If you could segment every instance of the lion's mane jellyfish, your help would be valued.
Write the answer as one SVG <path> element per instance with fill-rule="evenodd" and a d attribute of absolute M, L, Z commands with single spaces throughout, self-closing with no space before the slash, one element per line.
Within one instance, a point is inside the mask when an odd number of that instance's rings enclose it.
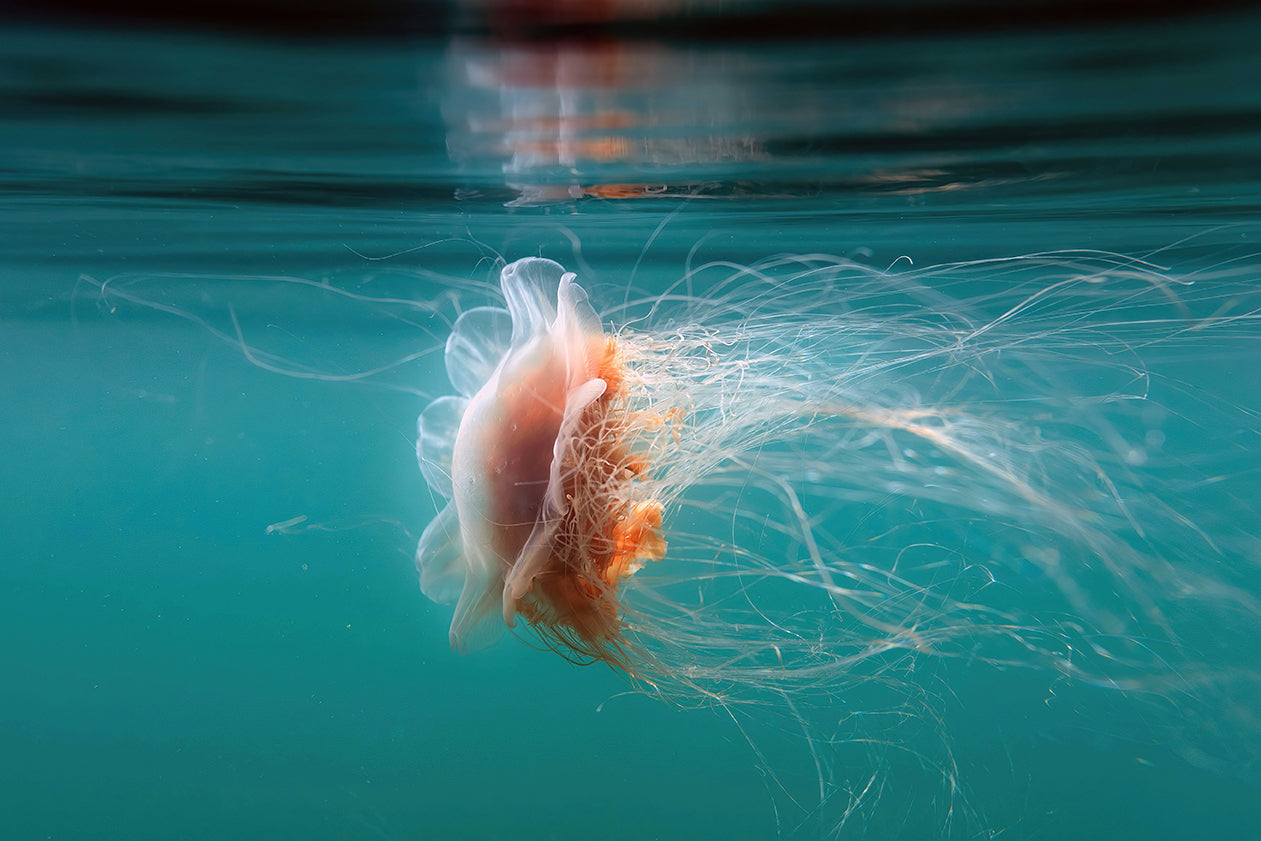
<path fill-rule="evenodd" d="M 1075 251 L 894 273 L 822 255 L 775 258 L 752 266 L 710 262 L 661 293 L 634 299 L 623 287 L 599 315 L 575 276 L 550 259 L 524 258 L 501 269 L 505 306 L 470 309 L 455 321 L 446 345 L 446 369 L 457 395 L 438 398 L 420 414 L 417 450 L 424 477 L 447 502 L 420 539 L 416 559 L 424 594 L 455 607 L 450 641 L 461 652 L 483 647 L 519 623 L 571 660 L 607 662 L 646 689 L 685 703 L 789 711 L 810 743 L 820 799 L 842 801 L 840 823 L 855 818 L 881 784 L 846 781 L 822 748 L 903 753 L 917 766 L 935 768 L 951 803 L 958 789 L 949 738 L 925 741 L 964 700 L 1005 714 L 1008 703 L 985 682 L 997 674 L 1032 674 L 1039 702 L 1078 690 L 1145 703 L 1143 714 L 1092 715 L 1092 726 L 1124 735 L 1133 724 L 1201 763 L 1245 764 L 1259 728 L 1239 699 L 1257 688 L 1256 670 L 1232 653 L 1257 644 L 1258 522 L 1248 483 L 1261 448 L 1247 382 L 1261 354 L 1258 291 L 1228 263 L 1198 280 L 1116 255 Z"/>

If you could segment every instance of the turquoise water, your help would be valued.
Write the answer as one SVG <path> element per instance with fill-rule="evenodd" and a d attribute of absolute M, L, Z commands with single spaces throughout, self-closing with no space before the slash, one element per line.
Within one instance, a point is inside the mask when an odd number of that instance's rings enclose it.
<path fill-rule="evenodd" d="M 0 353 L 4 447 L 0 477 L 0 836 L 5 838 L 664 839 L 822 837 L 833 821 L 795 815 L 730 716 L 717 709 L 680 709 L 639 693 L 606 667 L 580 667 L 514 638 L 468 658 L 447 650 L 449 611 L 419 594 L 411 553 L 435 506 L 414 463 L 415 415 L 447 386 L 439 359 L 455 293 L 483 302 L 494 259 L 542 254 L 565 262 L 609 296 L 628 282 L 658 291 L 702 259 L 748 264 L 774 254 L 824 252 L 882 269 L 909 258 L 917 267 L 1077 248 L 1147 256 L 1176 274 L 1229 266 L 1231 303 L 1193 294 L 1196 304 L 1249 313 L 1261 296 L 1261 69 L 1255 16 L 1049 31 L 768 46 L 639 42 L 493 44 L 475 41 L 338 44 L 152 32 L 12 29 L 0 37 Z M 1182 616 L 1205 673 L 1230 674 L 1222 718 L 1204 721 L 1204 697 L 1072 687 L 1041 671 L 926 664 L 946 685 L 946 736 L 974 823 L 943 826 L 954 801 L 921 781 L 902 787 L 895 757 L 878 820 L 847 823 L 841 837 L 916 838 L 996 832 L 1024 839 L 1249 837 L 1261 830 L 1256 763 L 1258 618 L 1245 601 L 1230 621 Z M 1255 506 L 1261 475 L 1252 422 L 1261 388 L 1261 327 L 1248 321 L 1171 363 L 1203 390 L 1173 398 L 1191 456 L 1164 469 L 1185 469 L 1198 522 L 1223 549 L 1215 580 L 1248 595 L 1261 592 Z M 800 796 L 813 773 L 797 733 L 771 714 L 740 718 L 766 763 Z M 382 299 L 438 302 L 439 314 L 349 298 L 286 277 Z M 867 769 L 843 766 L 836 775 L 856 792 Z M 337 379 L 420 355 L 360 381 Z M 987 281 L 970 275 L 960 295 L 980 295 Z"/>

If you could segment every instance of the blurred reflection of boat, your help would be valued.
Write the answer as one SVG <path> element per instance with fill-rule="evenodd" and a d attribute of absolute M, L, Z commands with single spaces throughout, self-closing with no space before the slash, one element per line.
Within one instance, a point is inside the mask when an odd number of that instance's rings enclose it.
<path fill-rule="evenodd" d="M 595 41 L 497 44 L 470 40 L 455 43 L 449 52 L 450 86 L 444 109 L 450 155 L 468 174 L 488 176 L 496 168 L 515 195 L 511 205 L 547 204 L 589 197 L 616 199 L 690 194 L 705 179 L 705 167 L 758 160 L 763 154 L 761 141 L 749 130 L 748 96 L 734 85 L 744 75 L 725 65 L 735 60 L 730 54 L 714 55 L 641 42 Z"/>

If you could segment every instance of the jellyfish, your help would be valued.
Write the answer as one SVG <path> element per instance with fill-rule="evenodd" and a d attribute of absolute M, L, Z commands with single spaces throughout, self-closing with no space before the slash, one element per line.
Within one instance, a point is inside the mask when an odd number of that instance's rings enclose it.
<path fill-rule="evenodd" d="M 785 255 L 748 266 L 719 261 L 695 268 L 661 294 L 622 298 L 599 314 L 574 272 L 537 256 L 502 266 L 503 307 L 471 308 L 454 321 L 444 352 L 453 394 L 436 398 L 419 416 L 416 451 L 425 481 L 443 503 L 415 550 L 421 589 L 434 602 L 454 605 L 449 641 L 459 653 L 485 648 L 513 628 L 576 662 L 604 662 L 648 690 L 680 702 L 787 711 L 803 724 L 826 801 L 835 778 L 818 749 L 848 742 L 888 747 L 942 719 L 943 682 L 969 667 L 1040 674 L 1048 687 L 1077 686 L 1174 709 L 1167 734 L 1200 711 L 1213 734 L 1178 735 L 1196 756 L 1231 752 L 1229 732 L 1257 732 L 1233 694 L 1256 685 L 1255 670 L 1221 655 L 1213 638 L 1256 634 L 1258 542 L 1244 464 L 1261 445 L 1247 400 L 1202 363 L 1248 365 L 1261 349 L 1261 308 L 1248 279 L 1224 269 L 1211 279 L 1173 275 L 1144 260 L 1097 252 L 1061 252 L 911 271 L 880 271 L 827 255 Z M 950 789 L 957 782 L 947 741 L 913 749 L 919 762 L 938 768 Z M 849 785 L 842 814 L 852 818 L 864 787 Z"/>

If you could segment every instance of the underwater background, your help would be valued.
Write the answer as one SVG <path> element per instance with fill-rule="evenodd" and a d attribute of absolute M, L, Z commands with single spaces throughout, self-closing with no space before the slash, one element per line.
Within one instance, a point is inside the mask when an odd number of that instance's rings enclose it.
<path fill-rule="evenodd" d="M 415 419 L 429 395 L 448 391 L 440 355 L 446 322 L 326 292 L 321 283 L 377 299 L 436 300 L 486 274 L 493 257 L 551 256 L 607 289 L 628 281 L 660 289 L 682 274 L 693 250 L 745 265 L 772 254 L 826 252 L 883 268 L 907 257 L 919 266 L 1066 249 L 1097 249 L 1144 257 L 1176 245 L 1180 269 L 1261 253 L 1261 15 L 1224 4 L 1145 18 L 991 14 L 973 27 L 938 3 L 902 4 L 906 17 L 830 11 L 790 26 L 746 3 L 739 27 L 698 13 L 672 38 L 671 21 L 521 23 L 527 3 L 457 9 L 417 4 L 432 25 L 309 31 L 196 22 L 181 27 L 13 15 L 0 34 L 0 839 L 772 839 L 778 830 L 766 775 L 746 740 L 721 709 L 678 709 L 641 694 L 604 666 L 581 667 L 513 638 L 468 658 L 448 651 L 449 610 L 421 596 L 411 553 L 435 506 L 415 463 Z M 1261 837 L 1261 788 L 1255 766 L 1233 774 L 1092 725 L 1089 706 L 1032 720 L 952 716 L 949 738 L 972 802 L 1004 839 Z M 1246 407 L 1261 395 L 1261 358 L 1254 367 L 1205 370 Z M 1003 685 L 1017 710 L 1047 692 L 1049 677 Z M 794 750 L 793 736 L 769 724 L 758 745 L 771 757 Z M 288 361 L 289 377 L 246 357 L 239 339 Z M 1261 493 L 1256 461 L 1239 464 L 1244 496 Z M 931 825 L 912 824 L 868 837 L 932 837 Z M 362 381 L 347 376 L 416 357 Z"/>

